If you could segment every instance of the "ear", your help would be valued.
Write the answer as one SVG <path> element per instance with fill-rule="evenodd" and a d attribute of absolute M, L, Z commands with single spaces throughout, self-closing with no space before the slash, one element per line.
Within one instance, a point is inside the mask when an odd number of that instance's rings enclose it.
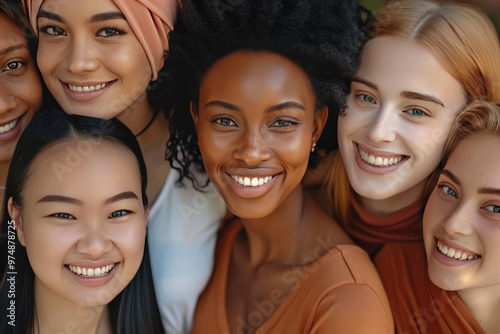
<path fill-rule="evenodd" d="M 195 127 L 197 127 L 198 121 L 198 116 L 197 107 L 195 106 L 195 102 L 191 101 L 190 104 L 190 113 L 192 118 L 195 125 Z"/>
<path fill-rule="evenodd" d="M 15 204 L 14 205 L 13 199 L 14 198 L 10 197 L 7 204 L 8 206 L 8 211 L 11 218 L 14 222 L 15 227 L 19 241 L 24 247 L 26 247 L 25 242 L 24 228 L 22 220 L 21 210 L 19 206 Z"/>
<path fill-rule="evenodd" d="M 315 113 L 314 126 L 313 136 L 312 138 L 314 143 L 316 143 L 320 137 L 326 124 L 328 117 L 329 111 L 327 106 L 325 106 Z"/>

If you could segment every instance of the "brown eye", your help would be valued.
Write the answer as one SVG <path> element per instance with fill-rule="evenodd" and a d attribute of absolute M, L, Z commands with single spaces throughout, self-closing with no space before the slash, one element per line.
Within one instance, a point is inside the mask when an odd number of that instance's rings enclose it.
<path fill-rule="evenodd" d="M 112 212 L 108 218 L 116 218 L 120 217 L 125 216 L 131 213 L 131 211 L 127 210 L 118 210 L 113 212 Z"/>

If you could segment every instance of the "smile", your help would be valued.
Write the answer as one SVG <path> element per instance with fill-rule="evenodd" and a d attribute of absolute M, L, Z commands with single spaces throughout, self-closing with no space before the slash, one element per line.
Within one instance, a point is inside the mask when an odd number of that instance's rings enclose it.
<path fill-rule="evenodd" d="M 67 84 L 67 85 L 71 91 L 76 92 L 89 92 L 98 91 L 106 87 L 109 83 L 108 81 L 108 83 L 104 83 L 96 85 L 90 86 L 79 86 Z"/>
<path fill-rule="evenodd" d="M 379 167 L 380 166 L 384 166 L 384 167 L 393 165 L 398 163 L 405 158 L 403 157 L 405 156 L 382 157 L 369 154 L 361 149 L 358 144 L 359 154 L 360 156 L 363 161 L 370 165 Z"/>
<path fill-rule="evenodd" d="M 439 252 L 450 258 L 453 258 L 459 260 L 463 260 L 463 261 L 476 259 L 480 257 L 480 255 L 472 253 L 467 252 L 463 250 L 461 250 L 455 249 L 444 244 L 441 241 L 437 240 L 437 248 Z"/>
<path fill-rule="evenodd" d="M 253 178 L 247 177 L 243 177 L 234 175 L 230 175 L 237 183 L 246 187 L 255 187 L 260 186 L 272 180 L 273 176 L 259 177 L 251 177 Z"/>
<path fill-rule="evenodd" d="M 14 120 L 9 123 L 2 126 L 0 126 L 0 134 L 3 134 L 8 132 L 12 130 L 16 126 L 18 122 L 21 117 L 18 118 Z"/>
<path fill-rule="evenodd" d="M 101 277 L 107 275 L 112 269 L 115 265 L 116 264 L 111 264 L 98 268 L 83 268 L 79 266 L 70 265 L 66 266 L 70 269 L 70 271 L 80 276 L 85 277 Z"/>

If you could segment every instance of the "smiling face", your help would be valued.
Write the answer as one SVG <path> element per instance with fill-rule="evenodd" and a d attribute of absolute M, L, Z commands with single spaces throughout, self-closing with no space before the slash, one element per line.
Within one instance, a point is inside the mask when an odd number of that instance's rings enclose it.
<path fill-rule="evenodd" d="M 0 83 L 0 163 L 10 161 L 19 138 L 36 111 L 38 111 L 42 103 L 42 89 L 36 68 L 28 49 L 27 41 L 21 29 L 7 18 L 6 16 L 0 13 L 0 30 L 2 33 L 0 37 L 0 62 L 1 66 Z"/>
<path fill-rule="evenodd" d="M 198 111 L 193 113 L 199 144 L 205 167 L 209 177 L 216 186 L 232 212 L 241 218 L 254 219 L 266 217 L 275 211 L 298 187 L 306 170 L 312 145 L 320 136 L 327 114 L 326 108 L 315 114 L 315 97 L 308 78 L 300 68 L 284 57 L 269 52 L 235 52 L 216 62 L 206 74 L 200 88 Z"/>
<path fill-rule="evenodd" d="M 446 138 L 453 121 L 466 102 L 464 88 L 441 65 L 433 55 L 423 46 L 393 37 L 378 37 L 369 41 L 363 49 L 360 67 L 356 74 L 351 86 L 346 116 L 339 118 L 338 131 L 340 150 L 349 179 L 354 190 L 363 198 L 375 200 L 384 200 L 398 197 L 398 202 L 404 197 L 409 205 L 420 197 L 426 179 L 436 167 L 440 160 Z"/>
<path fill-rule="evenodd" d="M 54 0 L 45 0 L 38 14 L 39 45 L 37 59 L 40 70 L 49 89 L 63 109 L 69 113 L 109 119 L 120 114 L 132 105 L 147 105 L 146 89 L 152 74 L 152 70 L 145 52 L 128 23 L 125 17 L 111 0 L 91 0 L 63 2 Z"/>
<path fill-rule="evenodd" d="M 98 144 L 94 141 L 70 141 L 56 144 L 41 153 L 32 164 L 32 170 L 23 193 L 22 209 L 12 204 L 12 197 L 9 201 L 9 212 L 17 225 L 19 241 L 26 249 L 30 264 L 35 274 L 35 296 L 48 302 L 58 300 L 78 306 L 98 306 L 107 304 L 128 284 L 137 271 L 142 260 L 145 243 L 147 212 L 142 204 L 140 174 L 137 161 L 133 154 L 117 144 L 104 141 Z M 80 162 L 76 164 L 75 152 L 82 152 Z"/>
<path fill-rule="evenodd" d="M 428 269 L 431 280 L 442 289 L 455 291 L 494 286 L 497 292 L 500 281 L 500 180 L 498 172 L 500 165 L 500 155 L 492 153 L 500 151 L 500 136 L 491 134 L 481 133 L 466 138 L 455 148 L 439 178 L 438 183 L 428 201 L 423 218 L 424 238 L 428 262 Z"/>

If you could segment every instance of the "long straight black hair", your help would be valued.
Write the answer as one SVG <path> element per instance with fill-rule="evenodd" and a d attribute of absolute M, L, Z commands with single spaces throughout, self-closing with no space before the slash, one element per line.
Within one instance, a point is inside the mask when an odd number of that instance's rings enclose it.
<path fill-rule="evenodd" d="M 133 153 L 137 160 L 141 176 L 142 200 L 144 207 L 148 205 L 146 191 L 147 177 L 146 168 L 139 144 L 130 130 L 117 119 L 108 120 L 76 115 L 68 115 L 61 108 L 43 110 L 35 115 L 19 139 L 10 167 L 6 185 L 2 223 L 0 268 L 2 276 L 0 283 L 0 333 L 17 333 L 22 334 L 33 333 L 35 324 L 34 275 L 24 247 L 20 244 L 16 234 L 9 231 L 11 218 L 7 209 L 7 203 L 9 198 L 22 207 L 23 201 L 23 193 L 31 168 L 37 168 L 31 164 L 41 152 L 58 143 L 70 140 L 84 140 L 107 141 L 127 149 Z M 115 333 L 135 334 L 140 333 L 163 333 L 159 310 L 156 301 L 151 272 L 149 254 L 146 240 L 143 260 L 137 273 L 129 284 L 109 305 L 112 326 Z M 12 271 L 7 257 L 13 254 L 15 259 L 15 294 L 8 280 Z M 12 326 L 13 317 L 9 317 L 12 301 L 14 304 L 15 326 Z"/>

